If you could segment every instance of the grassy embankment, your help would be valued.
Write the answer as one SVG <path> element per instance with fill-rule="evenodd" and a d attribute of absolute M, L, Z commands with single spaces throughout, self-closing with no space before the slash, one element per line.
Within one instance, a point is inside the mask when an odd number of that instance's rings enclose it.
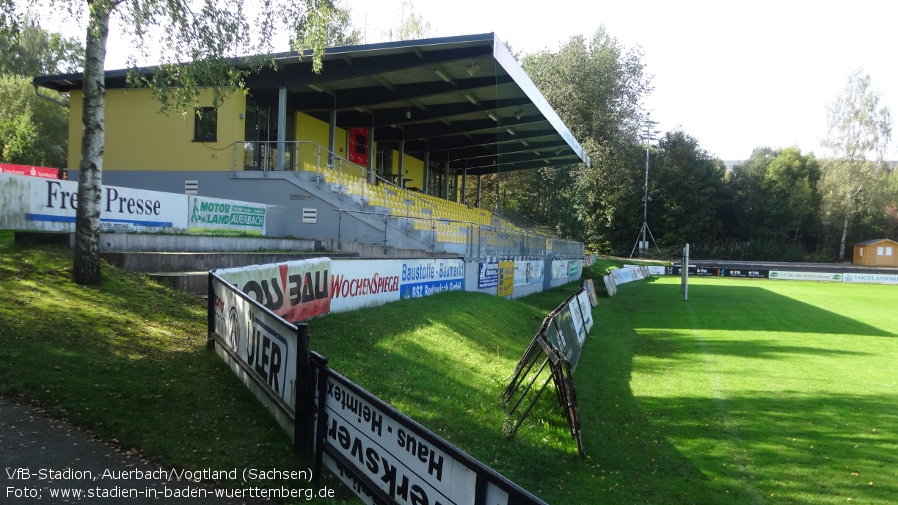
<path fill-rule="evenodd" d="M 624 285 L 616 297 L 602 298 L 594 313 L 596 323 L 575 375 L 587 459 L 581 462 L 553 396 L 547 394 L 514 440 L 505 440 L 501 428 L 504 416 L 496 399 L 544 316 L 576 288 L 571 285 L 516 301 L 459 291 L 311 320 L 312 348 L 331 358 L 331 366 L 550 503 L 846 503 L 894 503 L 898 492 L 898 396 L 894 371 L 898 358 L 897 287 L 692 278 L 689 303 L 679 299 L 679 279 L 661 279 Z M 70 283 L 71 253 L 58 247 L 21 248 L 12 244 L 11 234 L 0 231 L 0 393 L 24 397 L 101 435 L 163 463 L 188 468 L 307 468 L 309 458 L 293 455 L 287 438 L 214 353 L 205 350 L 205 303 L 107 266 L 102 288 L 82 288 Z M 603 262 L 589 272 L 595 275 L 609 263 Z"/>

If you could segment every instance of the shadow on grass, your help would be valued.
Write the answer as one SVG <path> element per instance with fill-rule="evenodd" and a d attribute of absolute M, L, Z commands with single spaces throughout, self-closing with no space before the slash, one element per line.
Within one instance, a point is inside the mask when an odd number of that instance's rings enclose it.
<path fill-rule="evenodd" d="M 751 493 L 766 496 L 776 495 L 790 497 L 798 502 L 819 503 L 834 499 L 868 503 L 886 503 L 898 495 L 898 482 L 895 478 L 895 469 L 898 464 L 898 410 L 898 395 L 864 396 L 860 395 L 810 394 L 799 391 L 786 391 L 773 396 L 765 392 L 726 398 L 664 397 L 643 397 L 639 402 L 653 426 L 691 455 L 694 461 L 707 471 L 707 476 L 733 487 L 740 486 Z"/>
<path fill-rule="evenodd" d="M 631 388 L 634 358 L 641 355 L 700 354 L 723 354 L 765 359 L 784 354 L 829 354 L 854 356 L 868 353 L 826 349 L 793 344 L 783 346 L 765 340 L 704 342 L 702 346 L 681 335 L 703 327 L 716 328 L 718 323 L 709 324 L 689 310 L 722 310 L 732 305 L 732 289 L 703 285 L 702 305 L 677 301 L 678 286 L 634 286 L 620 291 L 613 300 L 603 299 L 593 312 L 596 324 L 585 347 L 575 378 L 589 468 L 600 475 L 589 475 L 587 481 L 595 483 L 596 499 L 603 503 L 844 503 L 848 498 L 866 503 L 889 503 L 898 493 L 895 468 L 898 463 L 898 395 L 845 395 L 803 391 L 786 391 L 775 395 L 763 390 L 724 398 L 669 396 L 635 397 Z M 839 332 L 885 336 L 884 332 L 860 323 L 772 293 L 756 286 L 746 286 L 750 294 L 740 290 L 740 313 L 723 320 L 737 328 L 772 331 L 799 331 L 784 313 L 796 317 L 809 309 L 811 317 L 824 318 L 811 326 L 820 333 L 833 333 L 833 325 L 843 325 Z M 753 326 L 758 313 L 780 308 L 779 317 Z M 670 318 L 675 320 L 670 329 L 660 329 Z M 650 328 L 639 334 L 634 328 Z"/>

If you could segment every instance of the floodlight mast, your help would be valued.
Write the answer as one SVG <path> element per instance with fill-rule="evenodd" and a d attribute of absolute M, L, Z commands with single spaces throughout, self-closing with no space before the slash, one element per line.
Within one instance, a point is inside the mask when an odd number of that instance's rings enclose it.
<path fill-rule="evenodd" d="M 649 199 L 648 194 L 649 173 L 650 161 L 650 151 L 651 141 L 655 140 L 656 136 L 660 131 L 651 129 L 659 122 L 651 121 L 648 114 L 643 127 L 643 137 L 646 141 L 646 162 L 644 192 L 644 212 L 642 225 L 636 243 L 631 251 L 630 257 L 632 258 L 638 247 L 640 257 L 644 257 L 648 248 L 648 238 L 650 237 L 652 242 L 660 254 L 660 251 L 648 225 L 647 218 L 647 211 Z"/>

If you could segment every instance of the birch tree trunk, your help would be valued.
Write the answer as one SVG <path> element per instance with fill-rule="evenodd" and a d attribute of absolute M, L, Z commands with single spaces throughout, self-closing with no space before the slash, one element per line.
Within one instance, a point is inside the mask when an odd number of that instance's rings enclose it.
<path fill-rule="evenodd" d="M 110 14 L 116 3 L 106 0 L 88 1 L 90 12 L 86 40 L 83 88 L 83 132 L 79 170 L 78 203 L 76 218 L 73 271 L 74 282 L 81 285 L 98 285 L 102 282 L 99 247 L 102 169 L 105 134 L 104 112 L 105 106 L 105 58 Z"/>

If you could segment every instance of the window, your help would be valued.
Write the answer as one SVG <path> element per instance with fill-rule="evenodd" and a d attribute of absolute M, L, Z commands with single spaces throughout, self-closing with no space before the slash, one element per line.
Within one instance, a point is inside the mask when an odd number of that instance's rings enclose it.
<path fill-rule="evenodd" d="M 195 117 L 194 141 L 203 142 L 215 142 L 217 139 L 217 109 L 210 107 L 204 107 L 197 110 Z"/>
<path fill-rule="evenodd" d="M 878 247 L 877 248 L 877 256 L 883 256 L 884 254 L 884 247 L 880 246 Z"/>
<path fill-rule="evenodd" d="M 885 256 L 892 256 L 893 254 L 893 248 L 890 246 L 889 246 L 885 248 Z"/>

